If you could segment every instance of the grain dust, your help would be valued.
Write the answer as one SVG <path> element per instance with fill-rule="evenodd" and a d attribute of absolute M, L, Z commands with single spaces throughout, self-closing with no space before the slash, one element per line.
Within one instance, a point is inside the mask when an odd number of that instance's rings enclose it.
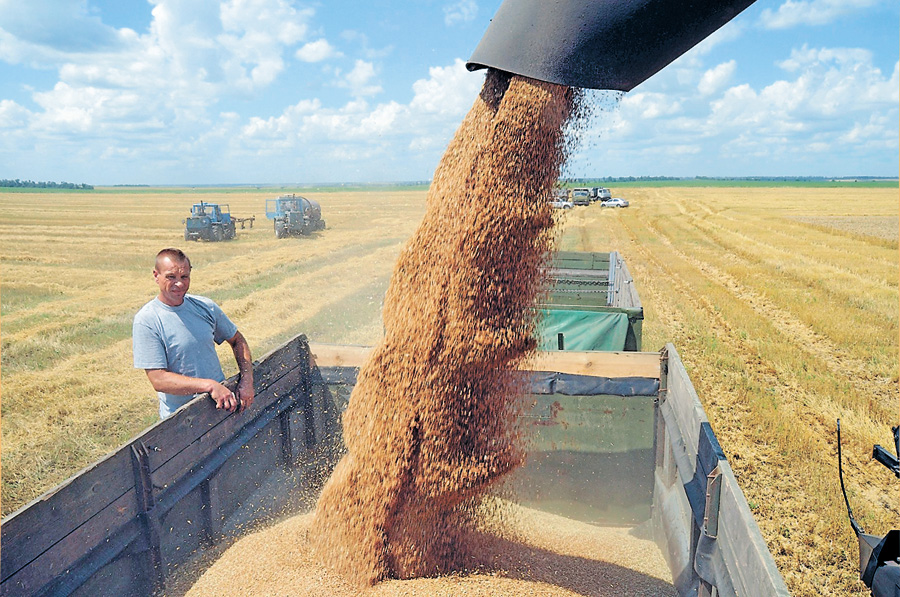
<path fill-rule="evenodd" d="M 524 460 L 516 424 L 522 394 L 510 373 L 535 348 L 533 306 L 542 286 L 542 271 L 552 246 L 553 218 L 548 200 L 566 156 L 565 129 L 577 102 L 574 89 L 489 71 L 482 92 L 450 143 L 437 169 L 427 198 L 425 218 L 400 255 L 384 302 L 384 337 L 361 371 L 342 422 L 346 452 L 323 489 L 310 531 L 311 544 L 320 563 L 362 586 L 391 578 L 404 579 L 448 573 L 471 566 L 476 554 L 469 540 L 473 508 L 485 491 Z"/>

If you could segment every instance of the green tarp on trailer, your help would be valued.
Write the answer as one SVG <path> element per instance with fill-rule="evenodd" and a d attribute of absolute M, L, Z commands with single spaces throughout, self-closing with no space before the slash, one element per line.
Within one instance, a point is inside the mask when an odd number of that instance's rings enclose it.
<path fill-rule="evenodd" d="M 602 312 L 570 310 L 542 309 L 539 327 L 539 350 L 546 351 L 564 350 L 569 351 L 625 351 L 629 328 L 629 318 L 627 312 Z"/>
<path fill-rule="evenodd" d="M 641 351 L 643 310 L 632 279 L 623 258 L 616 252 L 605 253 L 560 251 L 555 255 L 548 275 L 550 283 L 547 292 L 538 306 L 543 324 L 538 336 L 541 350 L 610 351 Z M 563 334 L 561 349 L 559 334 Z"/>

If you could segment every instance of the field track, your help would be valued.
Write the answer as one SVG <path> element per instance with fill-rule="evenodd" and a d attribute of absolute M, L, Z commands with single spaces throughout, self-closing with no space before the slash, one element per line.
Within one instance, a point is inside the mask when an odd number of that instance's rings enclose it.
<path fill-rule="evenodd" d="M 677 347 L 785 580 L 794 595 L 867 594 L 855 576 L 857 553 L 837 481 L 835 419 L 842 421 L 845 478 L 854 512 L 865 530 L 881 535 L 900 519 L 896 480 L 870 458 L 873 443 L 890 444 L 890 426 L 898 423 L 898 189 L 854 189 L 851 203 L 844 189 L 659 187 L 612 189 L 632 202 L 628 209 L 577 208 L 561 216 L 559 247 L 565 250 L 621 251 L 635 280 L 645 311 L 643 350 L 656 351 L 669 341 Z M 166 245 L 184 248 L 194 264 L 192 291 L 216 299 L 246 335 L 257 359 L 298 332 L 322 343 L 371 344 L 379 337 L 381 300 L 400 249 L 423 215 L 425 191 L 309 192 L 322 206 L 327 229 L 307 238 L 275 239 L 271 224 L 264 216 L 265 199 L 279 192 L 152 190 L 82 193 L 0 193 L 2 356 L 3 512 L 4 516 L 123 443 L 156 420 L 155 398 L 144 373 L 131 368 L 131 319 L 138 308 L 156 294 L 151 272 L 153 255 Z M 229 204 L 237 217 L 257 216 L 254 226 L 227 243 L 184 243 L 181 220 L 199 199 Z M 233 357 L 223 349 L 220 353 L 228 375 L 234 372 Z"/>

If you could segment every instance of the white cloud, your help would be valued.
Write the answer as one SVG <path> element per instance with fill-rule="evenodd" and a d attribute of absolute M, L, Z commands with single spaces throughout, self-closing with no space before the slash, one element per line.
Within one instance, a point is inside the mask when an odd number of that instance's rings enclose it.
<path fill-rule="evenodd" d="M 40 67 L 42 75 L 10 85 L 0 101 L 0 170 L 19 178 L 84 180 L 93 184 L 116 182 L 220 182 L 326 180 L 359 172 L 360 179 L 427 177 L 439 160 L 443 148 L 477 96 L 485 74 L 469 72 L 443 40 L 421 48 L 414 61 L 404 42 L 383 29 L 341 30 L 347 20 L 319 17 L 298 0 L 148 0 L 152 19 L 142 33 L 101 23 L 87 0 L 0 0 L 0 57 L 16 73 Z M 876 151 L 897 160 L 899 64 L 877 44 L 849 41 L 875 50 L 801 46 L 780 61 L 760 57 L 756 63 L 709 59 L 711 48 L 742 36 L 751 22 L 734 20 L 609 109 L 596 110 L 603 123 L 594 123 L 585 135 L 604 140 L 581 154 L 616 170 L 602 173 L 628 174 L 634 163 L 681 166 L 681 174 L 705 173 L 722 154 L 746 175 L 753 155 L 791 169 L 793 152 L 840 156 Z M 429 7 L 438 30 L 444 22 L 463 30 L 478 8 L 474 1 L 445 0 Z M 845 3 L 793 0 L 767 12 L 768 23 L 785 22 L 798 7 L 835 15 Z M 424 64 L 435 64 L 418 81 L 409 75 Z M 783 40 L 794 32 L 757 31 Z M 875 0 L 844 0 L 850 6 L 870 5 Z"/>
<path fill-rule="evenodd" d="M 11 7 L 30 5 L 3 0 L 4 4 L 0 14 L 0 57 L 12 63 L 36 64 L 60 70 L 60 79 L 72 85 L 88 84 L 150 89 L 157 96 L 162 88 L 192 87 L 199 91 L 207 90 L 216 94 L 249 93 L 271 84 L 284 67 L 282 55 L 287 48 L 304 43 L 312 10 L 297 10 L 284 0 L 154 0 L 149 33 L 140 35 L 129 29 L 116 30 L 103 24 L 95 17 L 79 14 L 76 6 L 84 7 L 83 0 L 38 0 L 34 10 L 6 10 L 7 4 Z M 89 31 L 93 39 L 104 39 L 103 43 L 83 44 L 74 52 L 70 47 L 78 43 L 71 31 Z M 55 16 L 43 24 L 46 13 Z"/>
<path fill-rule="evenodd" d="M 288 108 L 280 115 L 266 119 L 252 118 L 233 135 L 229 142 L 228 157 L 234 161 L 238 155 L 245 155 L 244 161 L 258 160 L 260 156 L 290 154 L 296 157 L 300 170 L 312 168 L 323 163 L 342 164 L 364 163 L 371 172 L 374 164 L 384 164 L 382 176 L 416 166 L 430 171 L 438 164 L 441 152 L 455 129 L 472 104 L 483 82 L 483 73 L 469 73 L 460 59 L 450 66 L 429 68 L 429 78 L 416 81 L 413 85 L 414 95 L 408 105 L 393 101 L 372 104 L 359 97 L 338 108 L 325 107 L 318 101 L 302 101 Z M 359 74 L 364 86 L 371 72 L 367 67 L 360 67 Z"/>
<path fill-rule="evenodd" d="M 740 39 L 744 34 L 746 27 L 742 21 L 730 21 L 679 57 L 652 78 L 657 85 L 663 84 L 664 81 L 672 81 L 672 84 L 680 88 L 699 85 L 706 68 L 705 63 L 706 57 L 714 51 L 719 45 L 726 45 Z"/>
<path fill-rule="evenodd" d="M 27 3 L 13 0 L 1 0 L 0 5 L 0 28 L 11 34 L 20 42 L 36 46 L 43 46 L 66 52 L 89 52 L 117 46 L 118 34 L 115 29 L 103 24 L 100 19 L 87 13 L 84 0 L 31 0 Z"/>
<path fill-rule="evenodd" d="M 376 136 L 383 135 L 390 132 L 397 124 L 400 118 L 408 114 L 408 108 L 398 103 L 392 101 L 385 104 L 381 104 L 360 120 L 359 130 L 362 135 L 367 136 Z"/>
<path fill-rule="evenodd" d="M 897 112 L 898 92 L 897 67 L 889 81 L 872 64 L 871 55 L 866 51 L 833 49 L 811 49 L 803 47 L 780 65 L 796 78 L 773 82 L 757 92 L 748 85 L 732 87 L 721 98 L 712 102 L 708 121 L 697 126 L 708 136 L 717 136 L 723 140 L 733 135 L 733 140 L 724 142 L 723 151 L 757 156 L 796 155 L 793 159 L 804 160 L 804 150 L 813 153 L 832 152 L 847 153 L 866 145 L 897 149 Z"/>
<path fill-rule="evenodd" d="M 878 4 L 880 0 L 787 0 L 775 11 L 768 8 L 763 11 L 760 18 L 762 25 L 768 29 L 783 29 L 803 25 L 825 25 L 835 22 L 845 15 L 856 13 L 870 7 Z"/>
<path fill-rule="evenodd" d="M 452 66 L 429 68 L 430 78 L 418 80 L 413 84 L 414 96 L 408 105 L 392 101 L 370 106 L 365 100 L 356 99 L 337 109 L 324 107 L 318 100 L 304 100 L 287 108 L 281 115 L 267 119 L 253 118 L 240 130 L 243 139 L 240 143 L 272 140 L 276 137 L 308 140 L 317 139 L 338 143 L 344 140 L 365 140 L 374 135 L 405 135 L 413 133 L 424 138 L 439 130 L 446 142 L 446 126 L 456 126 L 471 106 L 483 82 L 483 75 L 469 73 L 461 60 L 457 60 Z M 359 83 L 364 86 L 373 73 L 369 65 L 357 64 Z"/>
<path fill-rule="evenodd" d="M 841 65 L 850 65 L 871 62 L 872 56 L 871 52 L 865 49 L 855 48 L 811 48 L 804 44 L 801 48 L 792 50 L 789 58 L 778 63 L 779 67 L 789 72 L 794 72 L 825 65 L 832 62 Z"/>
<path fill-rule="evenodd" d="M 736 60 L 731 60 L 706 71 L 702 76 L 698 85 L 698 90 L 702 96 L 708 96 L 714 94 L 728 84 L 733 77 L 736 70 Z"/>
<path fill-rule="evenodd" d="M 748 27 L 743 20 L 732 20 L 722 26 L 707 37 L 699 42 L 693 51 L 700 56 L 706 55 L 719 46 L 728 44 L 736 41 L 743 37 Z"/>
<path fill-rule="evenodd" d="M 66 131 L 90 132 L 94 136 L 109 135 L 116 139 L 110 145 L 122 143 L 136 131 L 152 131 L 160 134 L 168 126 L 174 136 L 199 138 L 202 127 L 214 121 L 207 111 L 223 98 L 253 93 L 271 84 L 285 68 L 282 55 L 289 47 L 303 42 L 312 14 L 311 10 L 297 10 L 283 0 L 152 0 L 153 6 L 149 32 L 141 36 L 129 29 L 115 30 L 116 47 L 92 47 L 90 52 L 63 52 L 54 47 L 38 45 L 5 31 L 0 36 L 0 55 L 8 60 L 15 55 L 15 62 L 36 62 L 58 69 L 60 81 L 51 89 L 34 93 L 32 98 L 44 110 L 31 116 L 30 127 L 59 135 Z M 68 28 L 77 28 L 79 22 L 94 23 L 94 17 L 85 17 L 80 21 L 68 22 Z M 60 1 L 60 5 L 70 7 L 74 3 Z M 40 0 L 49 6 L 51 0 Z"/>
<path fill-rule="evenodd" d="M 266 143 L 273 139 L 289 137 L 294 136 L 306 117 L 323 112 L 321 103 L 317 100 L 302 100 L 296 104 L 288 107 L 280 116 L 267 119 L 256 117 L 251 117 L 249 123 L 243 127 L 240 132 L 243 139 L 247 141 L 261 141 Z"/>
<path fill-rule="evenodd" d="M 9 129 L 18 128 L 26 125 L 30 116 L 30 112 L 22 106 L 11 100 L 0 100 L 0 129 Z"/>
<path fill-rule="evenodd" d="M 867 112 L 873 108 L 896 104 L 900 98 L 898 87 L 898 68 L 896 62 L 891 76 L 888 80 L 873 63 L 872 52 L 857 48 L 811 48 L 804 46 L 791 52 L 790 58 L 777 64 L 786 71 L 797 75 L 797 79 L 786 92 L 801 97 L 807 101 L 805 105 L 815 114 L 835 115 L 858 112 Z"/>
<path fill-rule="evenodd" d="M 694 155 L 702 153 L 702 148 L 700 145 L 692 144 L 675 144 L 667 147 L 667 152 L 676 155 Z"/>
<path fill-rule="evenodd" d="M 392 45 L 380 48 L 373 48 L 370 44 L 369 38 L 365 33 L 355 30 L 345 30 L 341 32 L 340 36 L 347 46 L 352 46 L 359 55 L 368 60 L 373 61 L 383 59 L 390 55 L 394 49 Z"/>
<path fill-rule="evenodd" d="M 474 21 L 478 14 L 478 6 L 476 0 L 459 0 L 451 4 L 445 5 L 443 9 L 444 15 L 444 21 L 447 26 L 452 26 L 458 23 Z"/>
<path fill-rule="evenodd" d="M 295 56 L 301 61 L 313 63 L 323 61 L 332 57 L 339 56 L 339 54 L 334 47 L 325 39 L 320 39 L 306 44 L 296 51 Z"/>
<path fill-rule="evenodd" d="M 302 42 L 307 34 L 307 22 L 314 13 L 308 9 L 299 11 L 283 0 L 226 0 L 220 7 L 221 22 L 223 31 L 216 40 L 227 53 L 222 60 L 227 79 L 244 89 L 250 90 L 269 85 L 284 68 L 282 54 L 284 49 Z"/>
<path fill-rule="evenodd" d="M 644 120 L 660 118 L 660 117 L 673 115 L 681 111 L 681 103 L 680 101 L 660 93 L 649 93 L 645 92 L 624 96 L 621 101 L 621 109 L 625 114 L 632 115 Z"/>
<path fill-rule="evenodd" d="M 418 112 L 432 113 L 446 115 L 452 115 L 464 114 L 472 105 L 476 96 L 484 82 L 483 76 L 475 76 L 465 68 L 465 63 L 458 58 L 453 65 L 445 67 L 433 67 L 429 69 L 430 78 L 416 81 L 413 85 L 414 97 L 411 102 L 410 107 Z"/>
<path fill-rule="evenodd" d="M 678 86 L 676 94 L 666 92 L 676 74 L 669 72 L 667 81 L 652 80 L 642 92 L 625 94 L 616 112 L 604 111 L 590 129 L 590 137 L 596 140 L 590 151 L 580 151 L 570 170 L 603 168 L 600 174 L 675 175 L 822 174 L 823 166 L 833 175 L 890 172 L 895 169 L 898 149 L 898 105 L 900 101 L 900 62 L 894 62 L 891 72 L 882 72 L 875 64 L 874 52 L 858 48 L 814 48 L 803 45 L 777 64 L 781 73 L 759 88 L 748 83 L 733 84 L 735 62 L 728 62 L 703 71 L 699 60 L 684 69 L 684 80 L 694 81 L 696 86 Z M 634 171 L 636 163 L 647 170 Z"/>
<path fill-rule="evenodd" d="M 303 40 L 307 34 L 309 20 L 314 14 L 313 9 L 296 10 L 291 3 L 283 0 L 227 0 L 222 2 L 220 10 L 222 25 L 226 31 L 243 33 L 249 45 L 259 45 L 270 39 L 284 46 L 291 46 Z M 191 4 L 197 0 L 190 0 Z"/>
<path fill-rule="evenodd" d="M 336 86 L 349 89 L 351 94 L 356 97 L 374 95 L 382 91 L 380 85 L 371 83 L 377 73 L 374 64 L 360 59 L 357 59 L 352 70 L 337 81 Z"/>

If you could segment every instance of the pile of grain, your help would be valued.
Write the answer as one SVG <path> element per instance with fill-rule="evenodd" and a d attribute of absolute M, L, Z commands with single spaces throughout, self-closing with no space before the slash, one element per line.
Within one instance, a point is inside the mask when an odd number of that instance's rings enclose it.
<path fill-rule="evenodd" d="M 541 274 L 552 245 L 553 219 L 548 199 L 566 155 L 565 127 L 574 110 L 576 93 L 570 88 L 489 71 L 482 91 L 438 165 L 427 199 L 425 217 L 399 258 L 384 302 L 384 338 L 361 371 L 342 422 L 346 452 L 323 490 L 310 531 L 311 543 L 320 562 L 359 584 L 370 584 L 388 578 L 405 579 L 454 571 L 470 566 L 476 555 L 467 539 L 474 507 L 486 489 L 522 462 L 523 451 L 515 424 L 521 394 L 509 373 L 534 349 L 532 306 L 542 286 Z"/>
<path fill-rule="evenodd" d="M 433 597 L 524 595 L 545 597 L 606 596 L 634 596 L 663 597 L 676 595 L 667 566 L 655 544 L 636 537 L 627 529 L 597 527 L 534 510 L 514 507 L 513 515 L 504 518 L 518 538 L 515 542 L 490 534 L 482 538 L 494 557 L 469 572 L 410 580 L 389 580 L 364 589 L 339 576 L 327 572 L 311 554 L 308 538 L 312 515 L 295 516 L 238 541 L 197 581 L 188 593 L 187 597 L 252 596 L 354 597 L 360 595 L 375 597 L 414 596 Z"/>

